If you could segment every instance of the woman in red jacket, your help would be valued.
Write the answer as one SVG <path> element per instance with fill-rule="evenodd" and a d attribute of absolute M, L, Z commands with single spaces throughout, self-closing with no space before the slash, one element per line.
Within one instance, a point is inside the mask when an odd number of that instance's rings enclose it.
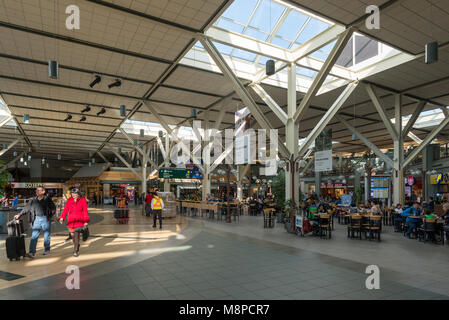
<path fill-rule="evenodd" d="M 71 234 L 73 240 L 74 246 L 74 251 L 73 256 L 78 257 L 79 255 L 79 239 L 80 237 L 79 232 L 75 232 L 76 228 L 87 226 L 90 220 L 88 215 L 86 199 L 82 198 L 81 192 L 77 189 L 73 189 L 71 192 L 72 197 L 68 199 L 63 211 L 60 216 L 59 222 L 60 221 L 61 225 L 67 215 L 67 225 Z"/>

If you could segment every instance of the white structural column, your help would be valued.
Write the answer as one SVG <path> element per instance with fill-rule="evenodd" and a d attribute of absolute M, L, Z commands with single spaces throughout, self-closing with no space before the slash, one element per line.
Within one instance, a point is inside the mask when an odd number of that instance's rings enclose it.
<path fill-rule="evenodd" d="M 167 132 L 165 136 L 165 145 L 166 155 L 164 163 L 166 165 L 164 165 L 167 169 L 170 165 L 170 156 L 169 156 L 170 142 L 169 133 Z M 169 179 L 164 179 L 164 192 L 169 192 L 170 190 L 170 183 Z M 203 170 L 202 170 L 203 172 L 205 171 Z"/>
<path fill-rule="evenodd" d="M 398 94 L 395 97 L 395 130 L 397 134 L 396 139 L 393 139 L 394 143 L 394 158 L 393 183 L 393 204 L 403 204 L 404 202 L 405 185 L 404 180 L 403 168 L 404 150 L 402 134 L 402 95 Z"/>
<path fill-rule="evenodd" d="M 375 145 L 357 130 L 353 127 L 344 119 L 340 116 L 336 114 L 336 119 L 339 121 L 348 128 L 351 132 L 355 134 L 359 140 L 360 140 L 370 149 L 391 168 L 395 167 L 394 166 L 394 162 L 386 155 Z"/>
<path fill-rule="evenodd" d="M 288 67 L 288 90 L 287 119 L 285 128 L 286 136 L 286 145 L 289 152 L 292 156 L 291 159 L 296 159 L 298 155 L 299 131 L 299 125 L 295 122 L 294 117 L 297 105 L 296 84 L 296 65 L 291 63 Z M 299 173 L 295 172 L 296 168 L 296 165 L 288 165 L 285 174 L 285 190 L 286 200 L 292 200 L 292 178 L 293 180 L 294 200 L 297 204 L 299 200 Z"/>
<path fill-rule="evenodd" d="M 253 89 L 261 98 L 268 106 L 271 110 L 279 119 L 284 125 L 286 125 L 288 117 L 287 115 L 277 103 L 268 94 L 262 87 L 261 85 L 257 84 L 250 85 Z M 289 71 L 293 67 L 289 66 Z M 288 80 L 290 84 L 290 76 Z M 290 89 L 290 85 L 288 88 Z M 296 85 L 295 81 L 294 84 Z M 295 92 L 296 94 L 296 89 Z M 295 108 L 296 110 L 296 105 Z"/>
<path fill-rule="evenodd" d="M 11 116 L 9 116 L 4 119 L 0 121 L 0 128 L 2 127 L 7 123 L 12 120 L 13 120 L 13 117 Z"/>
<path fill-rule="evenodd" d="M 330 71 L 339 57 L 341 53 L 350 39 L 354 31 L 353 27 L 349 28 L 339 36 L 337 41 L 326 60 L 322 68 L 315 77 L 308 91 L 301 102 L 295 113 L 294 118 L 296 122 L 298 122 L 309 106 L 312 98 L 316 95 L 319 90 L 324 82 Z"/>
<path fill-rule="evenodd" d="M 144 150 L 143 148 L 144 153 L 142 156 L 142 164 L 141 169 L 142 167 L 141 193 L 141 197 L 145 198 L 147 194 L 147 162 L 148 164 L 147 155 L 147 151 L 148 147 L 146 146 L 144 146 Z"/>
<path fill-rule="evenodd" d="M 140 180 L 141 178 L 141 176 L 140 175 L 118 152 L 114 150 L 114 148 L 108 144 L 106 144 L 109 149 L 113 152 L 115 156 L 131 170 Z"/>
<path fill-rule="evenodd" d="M 325 115 L 321 118 L 317 125 L 311 131 L 304 142 L 299 149 L 298 154 L 299 157 L 303 156 L 306 153 L 310 146 L 315 140 L 321 132 L 337 113 L 342 106 L 347 100 L 358 85 L 358 81 L 347 84 L 347 86 L 336 100 L 328 110 Z"/>
<path fill-rule="evenodd" d="M 410 131 L 418 118 L 420 114 L 423 110 L 427 103 L 426 101 L 420 101 L 418 104 L 417 108 L 416 108 L 411 117 L 404 128 L 402 133 L 402 137 L 405 138 L 405 136 L 407 136 Z"/>
<path fill-rule="evenodd" d="M 381 105 L 380 101 L 374 91 L 373 87 L 369 84 L 367 84 L 366 87 L 367 92 L 383 122 L 385 126 L 393 140 L 398 140 L 402 130 L 399 131 L 396 129 L 394 127 L 385 111 L 384 107 Z"/>
<path fill-rule="evenodd" d="M 20 142 L 21 138 L 18 138 L 9 145 L 8 144 L 7 148 L 0 151 L 0 156 L 1 156 L 11 149 L 13 147 L 19 142 Z"/>
<path fill-rule="evenodd" d="M 199 39 L 201 43 L 210 56 L 214 61 L 224 75 L 231 83 L 235 91 L 239 96 L 242 100 L 246 107 L 248 107 L 251 113 L 262 128 L 268 130 L 272 129 L 271 125 L 259 108 L 254 100 L 226 62 L 215 46 L 214 46 L 210 40 L 201 35 L 200 34 Z M 282 141 L 279 141 L 279 145 L 278 145 L 280 153 L 287 158 L 291 158 L 288 150 Z"/>

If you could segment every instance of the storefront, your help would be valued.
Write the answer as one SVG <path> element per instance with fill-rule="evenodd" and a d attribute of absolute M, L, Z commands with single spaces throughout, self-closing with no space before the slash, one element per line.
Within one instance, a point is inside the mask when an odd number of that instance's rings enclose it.
<path fill-rule="evenodd" d="M 431 193 L 434 197 L 445 201 L 449 200 L 449 173 L 435 173 L 437 174 L 430 175 L 429 180 L 431 188 L 433 192 Z"/>
<path fill-rule="evenodd" d="M 324 198 L 325 197 L 329 196 L 333 198 L 339 198 L 344 194 L 348 192 L 348 188 L 353 190 L 353 186 L 348 186 L 345 184 L 341 183 L 329 184 L 331 183 L 324 184 L 326 183 L 322 183 L 321 186 L 321 194 Z"/>
<path fill-rule="evenodd" d="M 32 183 L 16 182 L 11 183 L 11 187 L 13 191 L 13 194 L 19 196 L 19 198 L 27 199 L 36 196 L 36 191 L 35 191 L 37 187 L 42 186 L 46 189 L 46 194 L 54 198 L 59 198 L 63 196 L 63 191 L 64 183 Z"/>

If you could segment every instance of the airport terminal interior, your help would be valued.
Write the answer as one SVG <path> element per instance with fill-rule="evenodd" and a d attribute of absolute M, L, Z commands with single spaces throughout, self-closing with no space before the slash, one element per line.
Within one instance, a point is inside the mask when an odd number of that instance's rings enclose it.
<path fill-rule="evenodd" d="M 449 300 L 449 36 L 449 0 L 103 0 L 1 0 L 0 5 L 0 300 L 339 300 Z"/>

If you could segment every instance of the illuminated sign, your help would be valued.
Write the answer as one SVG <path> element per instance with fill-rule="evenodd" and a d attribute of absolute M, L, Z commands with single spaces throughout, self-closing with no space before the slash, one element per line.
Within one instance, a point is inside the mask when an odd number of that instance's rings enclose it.
<path fill-rule="evenodd" d="M 430 178 L 430 184 L 435 185 L 439 184 L 446 185 L 444 184 L 449 184 L 449 175 L 448 173 L 442 174 L 444 173 L 436 173 L 438 174 L 431 175 Z"/>

